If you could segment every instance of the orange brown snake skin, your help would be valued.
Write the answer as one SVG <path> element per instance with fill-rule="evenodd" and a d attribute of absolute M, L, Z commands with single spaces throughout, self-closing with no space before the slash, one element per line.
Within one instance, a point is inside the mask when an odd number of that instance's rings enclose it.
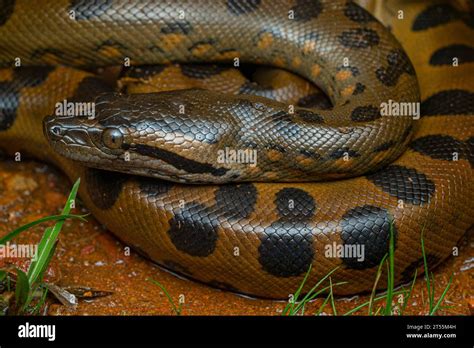
<path fill-rule="evenodd" d="M 474 102 L 472 76 L 472 19 L 445 2 L 388 2 L 387 9 L 404 9 L 403 22 L 387 15 L 387 23 L 405 49 L 415 69 L 395 39 L 370 15 L 349 1 L 236 1 L 143 2 L 136 6 L 127 1 L 42 1 L 32 2 L 7 0 L 0 11 L 0 64 L 8 67 L 19 56 L 24 67 L 0 70 L 0 146 L 6 153 L 24 152 L 57 165 L 73 180 L 81 176 L 80 198 L 97 219 L 123 241 L 162 266 L 220 288 L 262 297 L 285 298 L 295 290 L 312 264 L 308 287 L 339 265 L 332 282 L 348 281 L 334 289 L 339 295 L 371 290 L 378 264 L 388 249 L 390 222 L 394 223 L 396 284 L 409 280 L 421 263 L 420 236 L 423 225 L 426 252 L 431 267 L 445 259 L 474 220 L 473 182 Z M 290 115 L 287 105 L 241 95 L 229 98 L 194 89 L 175 94 L 142 95 L 118 98 L 110 94 L 96 100 L 98 113 L 89 136 L 84 137 L 85 118 L 55 118 L 44 126 L 56 153 L 42 132 L 44 117 L 53 113 L 56 101 L 82 99 L 107 89 L 94 74 L 67 67 L 33 67 L 37 65 L 64 63 L 70 66 L 103 66 L 122 63 L 129 56 L 133 65 L 162 63 L 240 60 L 286 68 L 323 87 L 335 106 L 332 110 L 296 108 Z M 224 163 L 219 169 L 211 154 L 228 141 L 231 146 L 257 147 L 261 161 L 255 169 L 227 170 Z M 403 102 L 418 102 L 420 92 L 422 119 L 413 122 L 410 117 L 380 117 L 379 104 L 390 99 Z M 177 180 L 217 182 L 230 171 L 229 179 L 244 183 L 189 185 L 87 167 L 82 164 L 129 172 L 142 169 L 145 158 L 162 161 L 142 174 Z M 325 247 L 334 243 L 341 245 L 364 244 L 365 260 L 325 256 Z M 255 125 L 248 116 L 262 111 L 270 128 L 251 127 L 243 134 L 237 130 L 243 125 Z M 122 160 L 106 161 L 118 152 L 129 151 L 135 161 L 127 167 Z M 80 139 L 74 151 L 53 141 L 66 133 L 70 141 Z M 171 114 L 171 105 L 188 104 L 190 114 Z M 204 78 L 215 78 L 222 70 L 205 69 Z M 336 177 L 340 179 L 326 182 L 309 182 L 301 175 L 312 175 L 312 181 Z M 155 135 L 168 132 L 175 146 Z M 180 147 L 176 139 L 190 140 L 188 150 Z M 452 54 L 459 56 L 459 66 L 452 66 Z M 178 19 L 180 8 L 186 11 L 185 19 Z M 215 105 L 223 102 L 224 108 L 215 113 Z M 155 103 L 160 109 L 160 118 L 153 111 Z M 69 19 L 70 10 L 75 10 L 76 20 Z M 104 139 L 103 128 L 113 128 Z M 343 66 L 343 57 L 349 57 L 349 66 Z M 115 148 L 118 128 L 120 148 Z M 294 18 L 288 21 L 288 11 L 293 11 Z M 300 182 L 253 182 L 281 180 Z M 329 140 L 324 137 L 324 131 L 333 135 Z M 219 122 L 207 115 L 212 111 Z M 227 126 L 239 120 L 238 127 Z"/>

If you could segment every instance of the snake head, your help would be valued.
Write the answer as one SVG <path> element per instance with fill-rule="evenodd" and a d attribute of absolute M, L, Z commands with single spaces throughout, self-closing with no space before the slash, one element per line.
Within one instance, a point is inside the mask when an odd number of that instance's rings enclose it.
<path fill-rule="evenodd" d="M 64 101 L 56 104 L 56 113 L 46 117 L 43 121 L 43 131 L 49 143 L 55 151 L 64 156 L 83 163 L 96 163 L 100 161 L 105 161 L 114 160 L 123 154 L 122 144 L 123 144 L 127 131 L 125 127 L 115 126 L 106 127 L 102 122 L 105 115 L 101 115 L 101 117 L 96 117 L 96 111 L 109 101 L 116 94 L 104 94 L 91 103 L 77 102 L 78 103 Z"/>
<path fill-rule="evenodd" d="M 127 95 L 108 93 L 101 95 L 95 99 L 93 117 L 73 112 L 63 115 L 54 114 L 45 118 L 43 122 L 44 133 L 49 143 L 58 154 L 89 167 L 155 177 L 182 182 L 195 181 L 207 175 L 211 177 L 222 177 L 228 170 L 201 161 L 202 157 L 206 158 L 206 150 L 223 129 L 221 122 L 191 111 L 187 115 L 179 114 L 180 106 L 184 105 L 189 111 L 197 102 L 197 98 L 202 101 L 200 94 L 192 91 L 181 92 Z M 196 161 L 197 156 L 192 154 L 198 153 L 200 158 Z"/>

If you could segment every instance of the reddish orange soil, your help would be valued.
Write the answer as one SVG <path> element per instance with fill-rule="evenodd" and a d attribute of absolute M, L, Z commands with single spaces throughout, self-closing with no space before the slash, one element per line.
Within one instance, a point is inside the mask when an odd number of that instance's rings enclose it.
<path fill-rule="evenodd" d="M 52 299 L 48 309 L 49 315 L 169 315 L 174 313 L 169 302 L 161 289 L 146 280 L 152 278 L 163 284 L 176 302 L 184 294 L 183 315 L 279 315 L 285 306 L 284 302 L 250 299 L 225 292 L 188 280 L 177 278 L 132 251 L 128 255 L 127 248 L 90 216 L 87 223 L 67 220 L 61 232 L 54 264 L 60 272 L 59 286 L 87 286 L 97 290 L 112 291 L 113 295 L 80 302 L 76 309 L 69 308 Z M 45 216 L 58 214 L 62 209 L 71 185 L 62 174 L 49 166 L 35 162 L 5 162 L 0 163 L 0 236 L 23 224 Z M 444 303 L 452 308 L 440 310 L 439 315 L 469 315 L 474 311 L 473 282 L 473 273 L 474 261 L 474 237 L 472 231 L 461 240 L 459 256 L 451 258 L 435 271 L 437 295 L 445 287 L 450 276 L 454 272 L 454 281 Z M 406 314 L 426 314 L 428 306 L 424 279 L 418 279 Z M 336 307 L 339 314 L 344 313 L 369 299 L 367 295 L 350 298 L 336 298 Z M 43 226 L 24 233 L 14 240 L 18 243 L 37 243 L 44 230 Z M 312 316 L 324 300 L 318 299 L 307 306 L 305 314 Z M 322 314 L 332 314 L 329 303 Z M 81 205 L 75 212 L 88 212 Z M 358 313 L 365 314 L 366 310 Z"/>

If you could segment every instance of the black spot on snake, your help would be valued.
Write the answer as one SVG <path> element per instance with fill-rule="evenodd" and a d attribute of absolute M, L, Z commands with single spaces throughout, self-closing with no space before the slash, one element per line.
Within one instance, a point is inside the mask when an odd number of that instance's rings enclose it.
<path fill-rule="evenodd" d="M 428 179 L 426 175 L 415 170 L 415 169 L 397 165 L 389 165 L 383 169 L 374 173 L 367 175 L 367 179 L 384 191 L 392 196 L 414 205 L 422 205 L 428 203 L 435 190 L 435 183 Z"/>
<path fill-rule="evenodd" d="M 92 101 L 96 100 L 97 96 L 101 95 L 101 94 L 109 92 L 114 89 L 101 79 L 95 76 L 87 76 L 79 83 L 77 87 L 73 97 L 69 100 L 70 102 L 85 101 Z"/>
<path fill-rule="evenodd" d="M 101 16 L 107 12 L 112 5 L 112 0 L 95 0 L 91 1 L 79 0 L 72 0 L 71 5 L 69 11 L 75 11 L 75 20 L 86 20 L 96 18 Z"/>
<path fill-rule="evenodd" d="M 13 89 L 12 82 L 0 82 L 0 132 L 9 129 L 14 123 L 16 116 L 17 109 L 19 105 L 19 93 L 15 87 Z"/>
<path fill-rule="evenodd" d="M 353 95 L 357 95 L 363 93 L 365 90 L 366 86 L 361 83 L 357 82 L 356 85 L 356 87 L 353 92 Z"/>
<path fill-rule="evenodd" d="M 9 129 L 14 123 L 16 117 L 17 109 L 19 105 L 20 90 L 25 87 L 33 87 L 37 86 L 45 81 L 49 75 L 54 69 L 54 67 L 18 67 L 13 70 L 13 75 L 11 81 L 4 81 L 0 82 L 0 131 Z"/>
<path fill-rule="evenodd" d="M 317 153 L 313 152 L 311 152 L 305 149 L 301 149 L 300 151 L 299 149 L 299 153 L 304 156 L 307 157 L 315 159 L 320 159 L 321 157 L 321 155 Z"/>
<path fill-rule="evenodd" d="M 64 52 L 58 49 L 52 48 L 46 48 L 42 49 L 36 49 L 32 52 L 31 57 L 34 60 L 39 60 L 43 59 L 47 57 L 49 62 L 53 57 L 57 62 L 61 62 L 61 64 L 69 64 L 73 65 L 74 61 L 79 58 L 77 53 L 69 52 Z M 92 66 L 92 62 L 91 63 Z"/>
<path fill-rule="evenodd" d="M 251 141 L 244 141 L 243 146 L 243 148 L 250 149 L 258 149 L 259 147 L 260 146 L 256 143 Z"/>
<path fill-rule="evenodd" d="M 259 262 L 264 270 L 273 275 L 280 277 L 288 277 L 301 275 L 308 271 L 314 257 L 313 238 L 310 229 L 303 225 L 295 225 L 291 223 L 283 223 L 277 222 L 265 229 L 263 237 L 261 237 L 261 243 L 258 249 L 259 253 Z"/>
<path fill-rule="evenodd" d="M 429 97 L 422 102 L 420 106 L 420 111 L 422 116 L 451 115 L 470 115 L 474 114 L 474 93 L 464 90 L 454 89 L 452 90 L 447 90 L 439 92 Z"/>
<path fill-rule="evenodd" d="M 179 250 L 192 256 L 203 257 L 210 255 L 215 250 L 216 244 L 218 238 L 217 229 L 213 223 L 214 217 L 208 208 L 198 203 L 187 203 L 180 211 L 176 212 L 174 217 L 170 221 L 170 226 L 168 234 L 174 246 Z"/>
<path fill-rule="evenodd" d="M 434 52 L 430 59 L 430 65 L 453 65 L 453 58 L 458 58 L 458 64 L 462 64 L 469 63 L 474 61 L 474 47 L 469 46 L 461 44 L 455 44 L 445 47 L 439 49 Z"/>
<path fill-rule="evenodd" d="M 347 156 L 352 157 L 360 157 L 360 155 L 357 151 L 347 148 L 348 147 L 344 147 L 339 149 L 338 149 L 329 154 L 329 157 L 333 159 L 338 159 L 342 158 L 347 155 Z"/>
<path fill-rule="evenodd" d="M 268 145 L 268 149 L 271 149 L 279 152 L 284 153 L 286 152 L 286 148 L 285 147 L 275 143 Z"/>
<path fill-rule="evenodd" d="M 227 0 L 227 7 L 232 14 L 236 15 L 240 15 L 252 12 L 256 10 L 260 4 L 262 0 L 249 0 L 245 1 L 235 0 Z"/>
<path fill-rule="evenodd" d="M 414 75 L 415 71 L 408 57 L 404 51 L 400 50 L 393 50 L 387 55 L 387 59 L 388 67 L 381 67 L 376 70 L 376 76 L 384 85 L 389 86 L 395 86 L 398 80 L 403 73 L 406 73 L 410 75 Z"/>
<path fill-rule="evenodd" d="M 189 48 L 189 52 L 190 50 L 191 52 L 196 49 L 198 49 L 203 46 L 208 46 L 206 45 L 214 46 L 216 43 L 215 39 L 211 38 L 209 39 L 203 40 L 195 43 Z"/>
<path fill-rule="evenodd" d="M 229 69 L 229 67 L 213 64 L 182 64 L 180 67 L 183 75 L 192 78 L 200 79 L 204 79 L 220 74 L 220 73 Z"/>
<path fill-rule="evenodd" d="M 9 19 L 13 13 L 15 5 L 15 0 L 5 0 L 1 2 L 0 11 L 0 26 L 3 26 Z"/>
<path fill-rule="evenodd" d="M 375 147 L 373 150 L 374 153 L 381 152 L 391 149 L 396 143 L 396 142 L 392 140 L 383 143 Z"/>
<path fill-rule="evenodd" d="M 18 67 L 13 70 L 13 76 L 12 81 L 18 88 L 27 87 L 34 87 L 39 85 L 45 81 L 48 77 L 51 72 L 55 70 L 55 68 L 51 66 L 37 67 L 28 67 Z"/>
<path fill-rule="evenodd" d="M 389 250 L 390 234 L 390 226 L 392 219 L 388 211 L 385 209 L 369 205 L 364 205 L 352 209 L 343 215 L 341 222 L 342 231 L 341 238 L 344 244 L 346 251 L 350 246 L 353 251 L 357 251 L 357 245 L 363 245 L 364 249 L 362 254 L 364 259 L 358 258 L 356 253 L 341 258 L 346 267 L 352 269 L 366 269 L 379 265 L 381 260 Z M 394 224 L 393 229 L 394 240 L 396 245 L 397 232 Z"/>
<path fill-rule="evenodd" d="M 412 27 L 412 31 L 420 31 L 425 30 L 439 26 L 456 20 L 463 19 L 468 25 L 472 26 L 472 22 L 469 22 L 469 15 L 464 15 L 452 6 L 448 4 L 437 4 L 428 7 L 417 16 L 414 21 Z"/>
<path fill-rule="evenodd" d="M 304 190 L 297 188 L 284 188 L 277 193 L 274 202 L 277 208 L 278 214 L 281 220 L 290 221 L 306 221 L 312 218 L 316 209 L 316 204 L 312 196 Z"/>
<path fill-rule="evenodd" d="M 148 79 L 153 76 L 160 74 L 167 66 L 168 65 L 159 64 L 155 65 L 150 65 L 130 66 L 129 68 L 125 68 L 120 75 L 133 78 L 139 78 Z"/>
<path fill-rule="evenodd" d="M 468 154 L 468 151 L 466 143 L 447 135 L 430 135 L 423 137 L 419 138 L 413 141 L 408 146 L 415 151 L 435 159 L 453 161 L 454 152 L 458 154 L 459 158 L 463 158 L 465 154 Z"/>
<path fill-rule="evenodd" d="M 111 208 L 115 203 L 121 193 L 123 184 L 128 180 L 129 176 L 121 173 L 89 168 L 88 168 L 85 175 L 87 192 L 94 205 L 103 210 Z"/>
<path fill-rule="evenodd" d="M 307 110 L 298 110 L 296 113 L 301 119 L 307 122 L 316 123 L 320 123 L 324 122 L 324 120 L 322 116 L 311 111 Z"/>
<path fill-rule="evenodd" d="M 189 159 L 167 150 L 141 144 L 137 144 L 132 146 L 131 145 L 131 149 L 140 154 L 145 156 L 149 156 L 163 161 L 171 165 L 180 170 L 183 170 L 189 173 L 204 173 L 211 174 L 215 176 L 222 176 L 229 170 L 225 168 L 216 168 L 209 164 L 199 162 Z"/>
<path fill-rule="evenodd" d="M 215 194 L 216 204 L 216 211 L 223 215 L 229 219 L 240 219 L 247 218 L 254 210 L 257 199 L 257 191 L 254 185 L 250 183 L 242 183 L 244 184 L 228 185 L 220 185 Z"/>
<path fill-rule="evenodd" d="M 351 114 L 351 119 L 356 122 L 365 122 L 372 121 L 381 117 L 380 110 L 378 107 L 371 105 L 367 105 L 369 106 L 361 106 L 354 108 L 354 109 Z"/>
<path fill-rule="evenodd" d="M 353 66 L 341 66 L 337 68 L 337 71 L 347 70 L 351 72 L 353 76 L 358 76 L 360 73 L 359 69 L 357 67 Z"/>
<path fill-rule="evenodd" d="M 424 265 L 424 259 L 425 258 L 421 257 L 420 258 L 410 263 L 401 273 L 401 281 L 404 282 L 413 281 L 414 273 L 415 275 L 415 270 L 419 269 L 420 267 Z M 442 261 L 441 258 L 436 255 L 428 253 L 428 254 L 424 255 L 426 256 L 426 260 L 428 267 L 429 270 L 432 270 L 434 268 Z M 418 272 L 419 275 L 422 272 Z"/>
<path fill-rule="evenodd" d="M 323 8 L 321 1 L 317 0 L 296 0 L 296 5 L 289 10 L 293 12 L 294 20 L 303 22 L 308 21 L 312 19 L 316 19 L 320 14 L 322 12 Z"/>
<path fill-rule="evenodd" d="M 192 31 L 192 27 L 190 23 L 186 21 L 165 21 L 165 26 L 160 29 L 161 33 L 166 34 L 188 34 Z"/>
<path fill-rule="evenodd" d="M 332 104 L 329 98 L 323 93 L 319 92 L 320 93 L 314 93 L 303 97 L 298 100 L 297 106 L 301 107 L 312 108 L 316 108 L 324 110 L 332 109 Z"/>
<path fill-rule="evenodd" d="M 169 191 L 174 185 L 172 182 L 161 180 L 154 178 L 141 177 L 137 177 L 136 179 L 139 185 L 140 191 L 143 195 L 149 199 L 158 199 Z"/>
<path fill-rule="evenodd" d="M 357 28 L 355 29 L 351 29 L 343 32 L 339 37 L 339 41 L 344 47 L 360 49 L 366 48 L 378 45 L 380 39 L 378 35 L 374 30 L 366 28 Z"/>
<path fill-rule="evenodd" d="M 349 18 L 351 20 L 358 23 L 365 23 L 370 22 L 375 20 L 372 15 L 371 15 L 366 11 L 352 1 L 348 1 L 346 5 L 346 7 L 344 11 L 345 16 Z"/>

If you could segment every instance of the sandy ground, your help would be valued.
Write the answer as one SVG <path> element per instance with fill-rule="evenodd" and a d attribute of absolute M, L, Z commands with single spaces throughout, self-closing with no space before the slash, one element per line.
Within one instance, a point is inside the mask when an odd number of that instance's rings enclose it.
<path fill-rule="evenodd" d="M 62 230 L 53 266 L 56 276 L 50 279 L 60 286 L 80 286 L 113 292 L 109 296 L 81 301 L 75 309 L 67 307 L 51 298 L 47 311 L 48 315 L 166 315 L 175 314 L 162 289 L 146 280 L 152 278 L 164 285 L 175 302 L 183 300 L 181 315 L 280 315 L 286 303 L 277 301 L 250 299 L 216 289 L 188 280 L 179 278 L 158 267 L 127 248 L 90 216 L 87 223 L 76 221 L 67 221 Z M 5 161 L 0 164 L 0 235 L 4 235 L 19 226 L 44 216 L 58 214 L 62 209 L 71 185 L 63 175 L 48 165 L 27 161 L 20 163 Z M 439 315 L 469 315 L 474 313 L 473 279 L 474 261 L 474 234 L 471 230 L 461 241 L 459 256 L 451 258 L 435 270 L 437 295 L 445 288 L 450 276 L 454 273 L 454 280 L 444 303 L 451 308 L 440 310 Z M 406 314 L 426 314 L 428 310 L 426 286 L 423 279 L 418 279 Z M 341 314 L 368 300 L 368 296 L 357 296 L 350 298 L 336 298 L 337 313 Z M 37 243 L 44 229 L 44 225 L 21 235 L 14 241 L 18 243 Z M 324 299 L 318 299 L 306 307 L 305 315 L 314 315 Z M 333 315 L 329 305 L 323 310 L 323 314 Z M 84 207 L 75 211 L 88 212 Z M 357 314 L 367 314 L 365 310 Z"/>

